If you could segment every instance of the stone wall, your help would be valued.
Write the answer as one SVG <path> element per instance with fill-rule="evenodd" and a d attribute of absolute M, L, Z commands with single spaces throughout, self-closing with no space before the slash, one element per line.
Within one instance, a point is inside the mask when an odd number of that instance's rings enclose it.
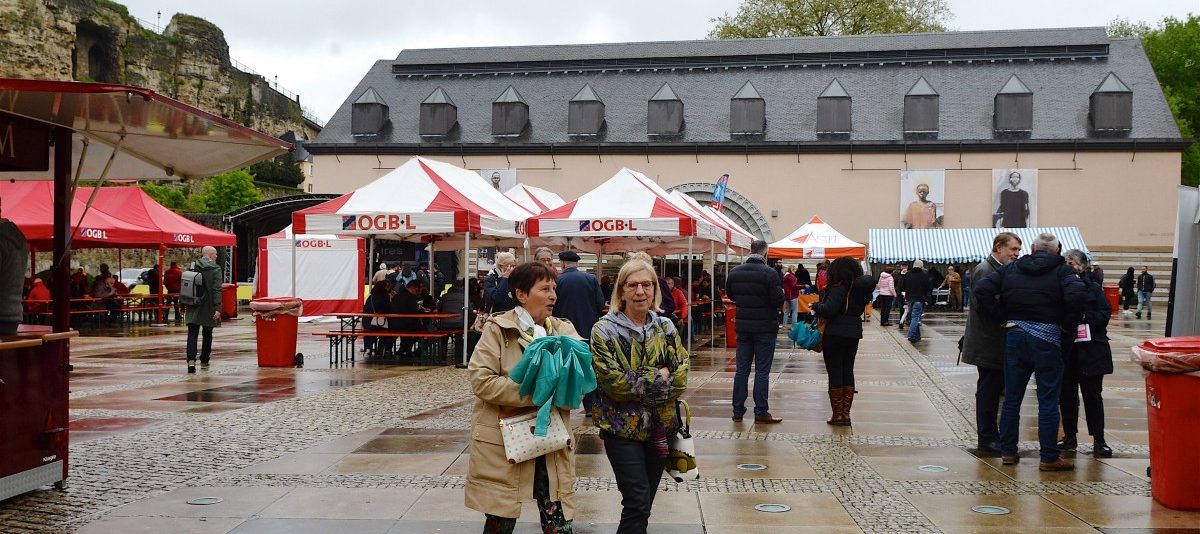
<path fill-rule="evenodd" d="M 230 60 L 229 47 L 220 28 L 201 18 L 177 13 L 161 34 L 142 27 L 122 5 L 106 0 L 0 0 L 0 76 L 54 80 L 68 80 L 119 83 L 144 87 L 271 135 L 279 136 L 288 131 L 305 132 L 305 127 L 299 103 L 273 89 L 265 78 L 236 69 Z"/>

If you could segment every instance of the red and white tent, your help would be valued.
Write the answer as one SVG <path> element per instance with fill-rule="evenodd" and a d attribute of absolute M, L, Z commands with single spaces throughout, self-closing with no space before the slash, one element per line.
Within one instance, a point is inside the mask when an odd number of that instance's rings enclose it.
<path fill-rule="evenodd" d="M 566 203 L 559 195 L 543 189 L 519 183 L 505 192 L 506 196 L 533 213 L 542 213 L 561 206 Z"/>
<path fill-rule="evenodd" d="M 159 233 L 159 241 L 154 244 L 166 247 L 234 246 L 236 242 L 236 235 L 204 226 L 172 211 L 156 201 L 140 188 L 136 187 L 101 187 L 95 196 L 93 207 L 102 211 L 118 219 L 139 227 L 155 230 Z M 87 199 L 92 196 L 94 188 L 87 187 L 77 189 L 77 198 Z"/>
<path fill-rule="evenodd" d="M 783 239 L 770 244 L 768 255 L 772 258 L 797 259 L 829 259 L 841 257 L 865 258 L 865 246 L 849 239 L 826 223 L 818 216 L 813 216 L 809 221 Z"/>
<path fill-rule="evenodd" d="M 747 251 L 755 237 L 715 210 L 703 206 L 693 198 L 679 191 L 672 191 L 671 195 L 674 200 L 694 215 L 702 217 L 726 231 L 727 238 L 726 243 L 729 248 Z"/>
<path fill-rule="evenodd" d="M 102 210 L 87 208 L 85 197 L 75 196 L 71 202 L 70 224 L 72 237 L 70 243 L 73 248 L 157 248 L 162 234 L 155 229 L 139 226 L 113 216 Z M 16 224 L 25 235 L 33 250 L 45 251 L 52 250 L 54 203 L 53 183 L 48 181 L 10 182 L 0 182 L 3 216 Z"/>
<path fill-rule="evenodd" d="M 503 245 L 520 246 L 524 238 L 523 223 L 532 213 L 492 187 L 476 173 L 450 164 L 414 156 L 399 167 L 363 187 L 332 200 L 293 213 L 293 224 L 296 232 L 302 234 L 330 234 L 423 242 L 428 242 L 433 235 L 440 242 L 457 235 L 470 233 L 477 246 Z"/>
<path fill-rule="evenodd" d="M 303 300 L 305 316 L 313 317 L 328 313 L 361 311 L 364 296 L 366 257 L 363 239 L 343 236 L 305 234 L 294 236 L 291 225 L 280 232 L 259 238 L 259 250 L 255 282 L 255 298 L 273 295 L 293 295 L 293 276 L 295 296 Z"/>
<path fill-rule="evenodd" d="M 594 252 L 602 247 L 607 250 L 642 250 L 653 249 L 660 252 L 688 252 L 691 239 L 726 242 L 726 231 L 704 218 L 689 213 L 655 182 L 639 172 L 622 167 L 614 176 L 582 196 L 559 207 L 529 218 L 526 228 L 531 240 L 552 241 L 565 241 L 573 248 Z"/>

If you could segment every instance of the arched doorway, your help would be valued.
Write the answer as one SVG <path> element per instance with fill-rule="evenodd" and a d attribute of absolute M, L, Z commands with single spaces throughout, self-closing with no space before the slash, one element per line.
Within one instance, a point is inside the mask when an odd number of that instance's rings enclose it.
<path fill-rule="evenodd" d="M 226 231 L 236 235 L 237 239 L 234 264 L 237 271 L 232 273 L 233 279 L 226 282 L 247 280 L 254 275 L 258 254 L 258 238 L 278 232 L 291 224 L 291 214 L 295 211 L 316 205 L 338 197 L 333 194 L 303 194 L 269 199 L 246 206 L 222 216 Z"/>
<path fill-rule="evenodd" d="M 759 209 L 748 199 L 732 189 L 727 189 L 723 205 L 722 212 L 751 233 L 769 243 L 775 240 L 769 224 Z M 687 195 L 703 205 L 707 205 L 712 201 L 714 184 L 710 183 L 686 183 L 670 188 L 670 190 L 677 190 Z"/>

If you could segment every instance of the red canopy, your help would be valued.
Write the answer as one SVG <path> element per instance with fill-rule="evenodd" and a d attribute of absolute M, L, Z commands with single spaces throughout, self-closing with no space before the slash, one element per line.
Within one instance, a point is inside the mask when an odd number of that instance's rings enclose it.
<path fill-rule="evenodd" d="M 101 187 L 93 204 L 93 209 L 97 209 L 134 226 L 152 230 L 159 233 L 158 240 L 153 243 L 173 247 L 235 246 L 236 236 L 232 234 L 206 227 L 174 212 L 159 203 L 138 187 Z M 79 188 L 75 197 L 86 202 L 92 193 L 93 188 Z"/>
<path fill-rule="evenodd" d="M 52 246 L 53 226 L 53 183 L 45 181 L 30 182 L 0 182 L 0 208 L 4 217 L 14 222 L 24 233 L 31 247 L 37 250 L 50 250 Z M 86 201 L 78 196 L 73 199 L 70 223 L 75 232 L 71 243 L 73 248 L 144 248 L 160 243 L 160 231 L 140 227 L 113 217 L 94 207 L 88 211 L 80 224 L 80 216 L 85 213 Z"/>

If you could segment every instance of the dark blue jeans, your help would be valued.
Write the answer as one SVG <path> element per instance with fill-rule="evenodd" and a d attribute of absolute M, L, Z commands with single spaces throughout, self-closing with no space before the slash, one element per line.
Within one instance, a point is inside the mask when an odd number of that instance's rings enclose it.
<path fill-rule="evenodd" d="M 1037 386 L 1038 412 L 1038 432 L 1041 461 L 1050 462 L 1059 458 L 1060 454 L 1057 441 L 1060 420 L 1059 401 L 1064 369 L 1060 348 L 1055 344 L 1036 338 L 1020 328 L 1009 328 L 1006 335 L 1004 379 L 1005 391 L 1000 421 L 1000 449 L 1003 456 L 1015 456 L 1017 452 L 1021 405 L 1031 374 L 1035 378 Z"/>
<path fill-rule="evenodd" d="M 755 368 L 754 390 L 753 395 L 755 416 L 767 415 L 769 409 L 768 402 L 769 378 L 776 344 L 777 332 L 755 332 L 751 333 L 737 332 L 736 351 L 736 367 L 733 391 L 733 414 L 740 417 L 746 412 L 745 403 L 747 396 L 747 386 L 752 363 Z"/>
<path fill-rule="evenodd" d="M 910 325 L 907 338 L 911 341 L 918 341 L 921 339 L 920 328 L 920 322 L 922 318 L 925 304 L 923 300 L 919 299 L 915 299 L 909 303 L 910 309 L 909 317 Z"/>

